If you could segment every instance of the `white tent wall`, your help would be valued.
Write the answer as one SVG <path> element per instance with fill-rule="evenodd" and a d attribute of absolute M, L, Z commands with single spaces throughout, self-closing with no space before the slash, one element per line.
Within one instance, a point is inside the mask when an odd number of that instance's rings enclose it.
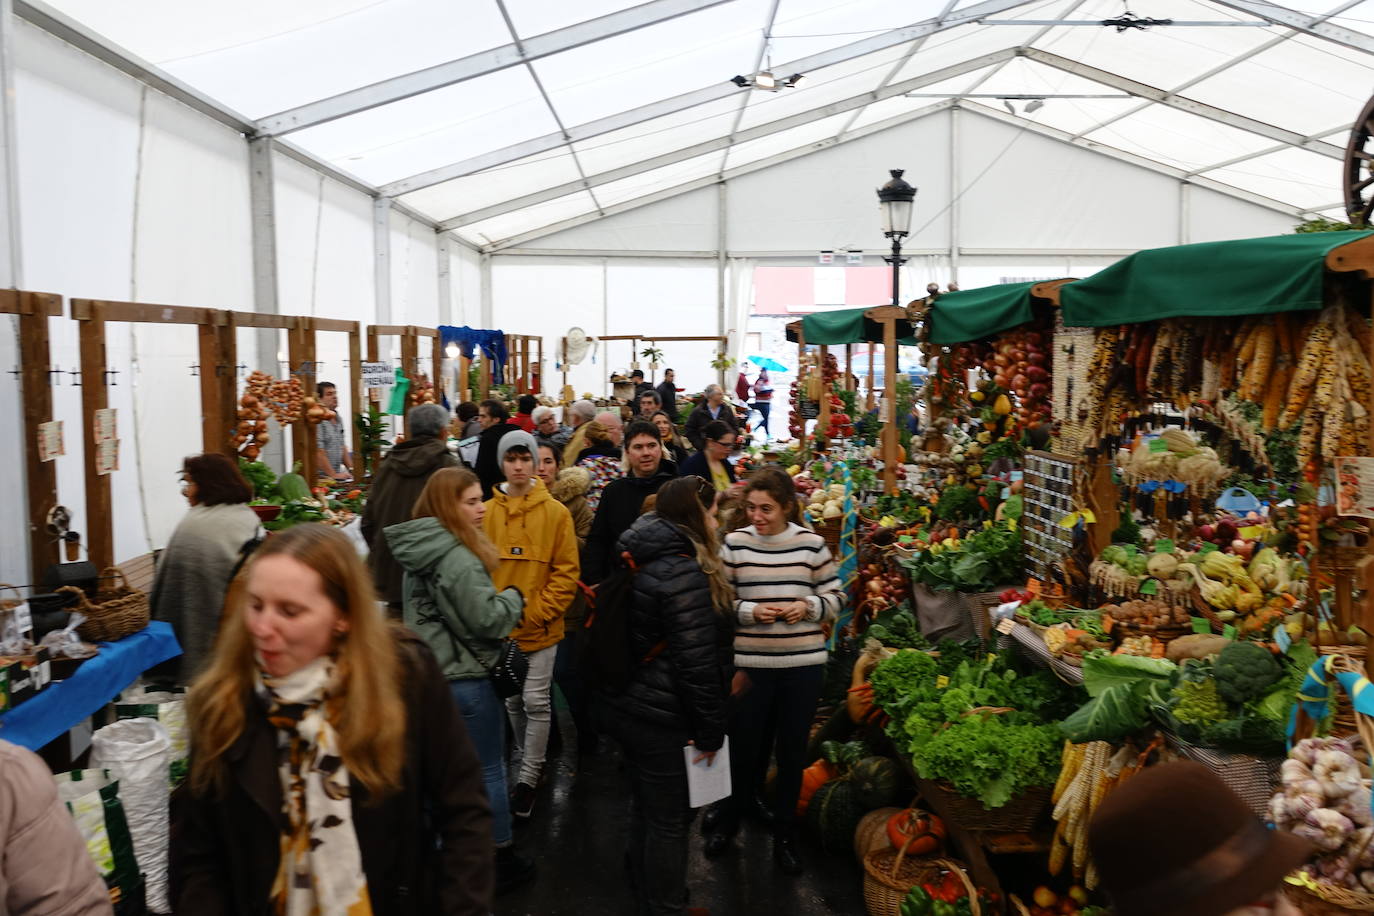
<path fill-rule="evenodd" d="M 1183 193 L 1182 205 L 1187 235 L 1182 241 L 1189 243 L 1225 240 L 1241 237 L 1257 237 L 1289 233 L 1301 220 L 1197 186 L 1189 185 Z M 1337 173 L 1333 163 L 1333 179 Z"/>
<path fill-rule="evenodd" d="M 714 187 L 692 191 L 573 228 L 541 237 L 519 247 L 544 250 L 571 249 L 600 249 L 612 251 L 706 251 L 717 248 L 717 192 Z"/>
<path fill-rule="evenodd" d="M 480 327 L 481 315 L 481 255 L 453 241 L 449 246 L 449 271 L 448 278 L 451 309 L 450 323 L 455 326 Z"/>
<path fill-rule="evenodd" d="M 391 302 L 389 324 L 410 325 L 433 328 L 440 323 L 438 295 L 438 244 L 434 231 L 429 227 L 393 210 L 390 219 L 390 238 Z M 428 343 L 421 342 L 421 360 L 429 358 Z M 400 355 L 397 348 L 392 355 Z"/>

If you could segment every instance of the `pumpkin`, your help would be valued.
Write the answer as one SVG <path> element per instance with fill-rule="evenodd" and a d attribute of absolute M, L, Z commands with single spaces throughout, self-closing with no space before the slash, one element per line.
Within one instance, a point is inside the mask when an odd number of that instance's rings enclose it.
<path fill-rule="evenodd" d="M 890 804 L 896 794 L 900 784 L 900 774 L 896 763 L 891 758 L 880 756 L 870 756 L 862 759 L 850 769 L 850 778 L 855 781 L 860 803 L 868 810 Z"/>
<path fill-rule="evenodd" d="M 804 816 L 815 793 L 824 785 L 838 776 L 839 772 L 838 767 L 822 758 L 803 770 L 801 787 L 796 812 L 798 817 Z"/>
<path fill-rule="evenodd" d="M 854 850 L 857 860 L 862 862 L 869 853 L 890 846 L 890 842 L 887 833 L 887 823 L 894 814 L 900 813 L 902 809 L 895 807 L 883 807 L 865 814 L 856 829 L 854 837 Z"/>
<path fill-rule="evenodd" d="M 908 808 L 894 814 L 887 822 L 887 834 L 889 842 L 896 849 L 907 848 L 908 855 L 925 856 L 937 854 L 946 839 L 946 827 L 939 818 L 923 810 L 912 808 Z"/>
<path fill-rule="evenodd" d="M 839 778 L 825 784 L 813 796 L 806 815 L 807 821 L 819 839 L 823 850 L 834 855 L 852 845 L 854 833 L 866 809 L 859 802 L 856 783 L 848 778 Z"/>

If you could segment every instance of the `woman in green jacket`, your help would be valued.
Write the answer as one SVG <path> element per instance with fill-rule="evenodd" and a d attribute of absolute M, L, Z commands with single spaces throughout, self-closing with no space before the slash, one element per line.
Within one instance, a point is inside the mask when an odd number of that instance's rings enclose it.
<path fill-rule="evenodd" d="M 525 599 L 514 586 L 497 592 L 490 577 L 497 566 L 499 555 L 481 527 L 486 510 L 478 477 L 467 469 L 443 468 L 430 477 L 413 510 L 413 520 L 383 529 L 392 554 L 403 569 L 403 621 L 430 646 L 449 684 L 482 763 L 485 788 L 492 807 L 494 840 L 497 851 L 496 893 L 508 890 L 533 876 L 534 864 L 514 853 L 510 808 L 504 772 L 505 705 L 492 688 L 487 671 L 499 656 L 502 641 L 520 621 Z"/>

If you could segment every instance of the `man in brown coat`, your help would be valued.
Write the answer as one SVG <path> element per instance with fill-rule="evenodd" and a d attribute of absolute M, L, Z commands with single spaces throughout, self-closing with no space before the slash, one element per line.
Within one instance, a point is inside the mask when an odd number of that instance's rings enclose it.
<path fill-rule="evenodd" d="M 408 413 L 410 437 L 392 449 L 377 471 L 362 517 L 361 530 L 371 549 L 369 561 L 380 598 L 387 603 L 389 611 L 397 618 L 401 613 L 403 568 L 393 560 L 386 538 L 379 535 L 385 528 L 411 519 L 413 507 L 431 475 L 440 468 L 461 466 L 461 462 L 448 452 L 446 440 L 450 412 L 439 404 L 421 404 Z"/>

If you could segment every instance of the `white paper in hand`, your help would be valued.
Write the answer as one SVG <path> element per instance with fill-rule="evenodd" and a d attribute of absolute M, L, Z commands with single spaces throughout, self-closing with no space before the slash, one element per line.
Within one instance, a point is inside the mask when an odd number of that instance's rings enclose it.
<path fill-rule="evenodd" d="M 701 807 L 729 796 L 731 792 L 729 741 L 728 736 L 712 762 L 704 760 L 696 762 L 703 752 L 691 745 L 684 747 L 689 795 L 689 806 L 693 808 Z"/>

